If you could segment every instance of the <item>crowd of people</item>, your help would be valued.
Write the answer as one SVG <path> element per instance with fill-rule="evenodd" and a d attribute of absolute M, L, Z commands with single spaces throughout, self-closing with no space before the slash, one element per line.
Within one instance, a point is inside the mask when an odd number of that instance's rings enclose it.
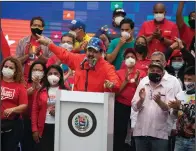
<path fill-rule="evenodd" d="M 86 26 L 81 20 L 74 20 L 71 22 L 70 31 L 62 36 L 60 44 L 58 46 L 53 43 L 52 40 L 42 34 L 45 25 L 44 20 L 40 17 L 33 17 L 30 24 L 32 34 L 21 39 L 17 46 L 15 56 L 8 57 L 3 60 L 0 67 L 1 95 L 1 151 L 17 151 L 19 146 L 21 151 L 54 151 L 55 105 L 57 92 L 60 88 L 69 91 L 106 92 L 115 92 L 114 126 L 113 147 L 113 151 L 195 151 L 195 141 L 195 20 L 196 16 L 194 11 L 189 13 L 189 26 L 184 22 L 182 14 L 184 5 L 184 2 L 179 2 L 176 14 L 176 23 L 170 21 L 165 18 L 166 14 L 166 7 L 161 3 L 155 4 L 153 8 L 154 20 L 144 22 L 136 38 L 134 36 L 134 23 L 132 19 L 126 17 L 126 13 L 122 8 L 114 9 L 111 25 L 105 25 L 96 31 L 94 37 L 90 37 L 86 32 Z M 108 32 L 109 27 L 113 29 L 113 33 Z M 129 139 L 128 144 L 125 143 L 127 138 Z"/>

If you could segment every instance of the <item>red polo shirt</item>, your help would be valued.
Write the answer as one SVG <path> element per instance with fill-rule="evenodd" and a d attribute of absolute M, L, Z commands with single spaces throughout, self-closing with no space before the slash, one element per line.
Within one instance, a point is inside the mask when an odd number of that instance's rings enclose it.
<path fill-rule="evenodd" d="M 183 25 L 179 30 L 179 32 L 181 40 L 182 40 L 186 43 L 188 50 L 189 48 L 193 38 L 194 35 L 195 37 L 195 29 L 193 29 L 189 27 L 184 23 Z"/>
<path fill-rule="evenodd" d="M 116 98 L 117 101 L 127 106 L 131 106 L 131 102 L 136 90 L 137 86 L 135 82 L 133 83 L 129 82 L 126 86 L 122 91 L 121 94 L 117 97 Z M 125 69 L 121 69 L 117 71 L 117 73 L 121 81 L 122 84 L 125 79 L 125 77 L 127 70 L 127 68 L 123 68 Z M 138 70 L 135 66 L 133 72 L 129 74 L 129 78 L 132 79 L 133 79 L 135 75 L 137 70 Z M 147 75 L 146 74 L 146 73 L 140 70 L 139 69 L 140 74 L 139 78 L 140 80 Z"/>
<path fill-rule="evenodd" d="M 163 23 L 159 24 L 160 25 L 155 24 L 155 21 L 153 20 L 144 22 L 138 34 L 138 36 L 142 36 L 143 35 L 147 37 L 151 36 L 156 29 L 158 27 L 161 31 L 161 35 L 166 38 L 172 40 L 174 40 L 175 37 L 178 37 L 178 29 L 175 23 L 172 22 L 166 19 L 164 19 Z M 156 51 L 159 51 L 164 52 L 167 47 L 164 43 L 157 39 L 154 39 L 149 43 L 148 48 L 149 51 L 148 56 L 150 57 L 152 53 Z"/>

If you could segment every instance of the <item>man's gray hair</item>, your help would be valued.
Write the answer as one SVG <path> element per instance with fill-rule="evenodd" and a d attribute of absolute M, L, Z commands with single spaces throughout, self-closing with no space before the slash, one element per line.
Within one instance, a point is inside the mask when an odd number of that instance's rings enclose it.
<path fill-rule="evenodd" d="M 153 53 L 152 53 L 151 57 L 154 56 L 161 56 L 161 61 L 166 62 L 166 59 L 164 53 L 160 52 L 161 51 L 157 51 Z"/>

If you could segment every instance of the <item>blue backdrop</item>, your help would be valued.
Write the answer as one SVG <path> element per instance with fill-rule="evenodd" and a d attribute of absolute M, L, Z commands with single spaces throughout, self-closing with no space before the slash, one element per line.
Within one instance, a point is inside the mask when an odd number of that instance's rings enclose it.
<path fill-rule="evenodd" d="M 142 23 L 147 20 L 151 20 L 153 17 L 152 11 L 153 5 L 157 2 L 120 2 L 2 2 L 2 18 L 7 19 L 29 20 L 35 16 L 42 16 L 46 22 L 46 27 L 44 33 L 47 36 L 52 38 L 52 32 L 55 32 L 57 34 L 62 34 L 67 31 L 67 24 L 73 19 L 78 19 L 82 20 L 86 23 L 87 27 L 87 33 L 93 33 L 100 27 L 106 24 L 111 24 L 112 12 L 116 7 L 122 7 L 127 12 L 127 16 L 133 19 L 135 23 L 135 33 L 136 35 Z M 167 14 L 167 18 L 175 22 L 175 18 L 178 2 L 163 2 L 166 6 Z M 186 2 L 183 13 L 185 21 L 187 22 L 187 17 L 190 11 L 193 11 L 195 8 L 195 2 Z"/>

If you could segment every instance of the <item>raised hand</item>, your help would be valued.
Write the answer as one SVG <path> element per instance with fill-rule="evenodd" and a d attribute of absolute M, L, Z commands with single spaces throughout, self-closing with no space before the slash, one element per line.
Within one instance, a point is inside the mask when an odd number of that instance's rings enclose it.
<path fill-rule="evenodd" d="M 142 101 L 144 101 L 146 96 L 145 88 L 142 88 L 139 92 L 139 96 Z"/>
<path fill-rule="evenodd" d="M 36 35 L 38 38 L 36 41 L 43 45 L 48 46 L 48 44 L 51 42 L 43 36 L 41 35 L 36 34 Z"/>

